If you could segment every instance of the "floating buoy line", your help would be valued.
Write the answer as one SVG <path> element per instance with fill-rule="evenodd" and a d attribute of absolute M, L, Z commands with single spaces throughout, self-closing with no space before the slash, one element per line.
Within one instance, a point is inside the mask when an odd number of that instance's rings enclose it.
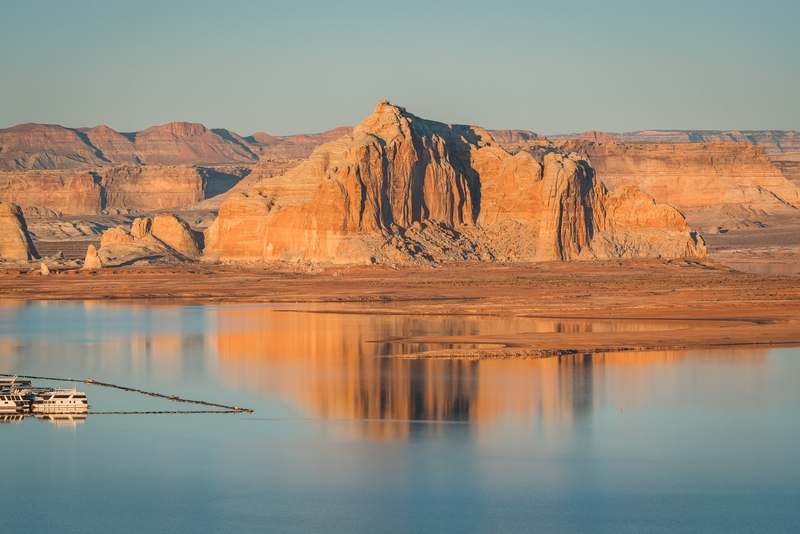
<path fill-rule="evenodd" d="M 250 413 L 254 413 L 252 409 L 209 402 L 199 400 L 185 399 L 175 395 L 167 395 L 155 392 L 151 392 L 135 388 L 97 381 L 90 378 L 82 379 L 7 374 L 0 373 L 0 377 L 18 378 L 30 380 L 41 380 L 61 382 L 81 383 L 117 389 L 124 391 L 132 392 L 181 403 L 187 403 L 216 408 L 218 410 L 146 411 L 118 411 L 114 412 L 88 411 L 82 413 L 90 415 L 122 415 L 201 414 Z"/>

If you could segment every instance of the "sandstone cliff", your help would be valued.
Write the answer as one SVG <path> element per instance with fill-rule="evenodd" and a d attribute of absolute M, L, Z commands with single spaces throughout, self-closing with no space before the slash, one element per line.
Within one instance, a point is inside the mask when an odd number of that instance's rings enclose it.
<path fill-rule="evenodd" d="M 13 202 L 25 209 L 34 209 L 47 213 L 70 215 L 95 214 L 106 212 L 126 213 L 130 211 L 168 209 L 196 203 L 229 190 L 250 172 L 246 169 L 234 168 L 225 171 L 193 166 L 149 166 L 127 165 L 116 167 L 107 167 L 90 170 L 71 169 L 61 170 L 0 171 L 0 201 Z"/>
<path fill-rule="evenodd" d="M 684 144 L 610 144 L 582 143 L 567 145 L 573 149 L 586 153 L 597 173 L 598 178 L 610 188 L 632 185 L 650 194 L 659 202 L 670 203 L 684 209 L 704 208 L 729 204 L 747 205 L 767 209 L 782 209 L 800 205 L 800 190 L 785 178 L 778 168 L 772 163 L 763 147 L 742 143 Z"/>
<path fill-rule="evenodd" d="M 490 259 L 561 260 L 606 258 L 704 256 L 703 242 L 690 230 L 677 209 L 656 205 L 649 196 L 632 190 L 611 195 L 596 181 L 590 165 L 574 154 L 552 153 L 540 158 L 523 151 L 513 155 L 497 145 L 486 131 L 476 127 L 449 125 L 420 119 L 382 100 L 373 114 L 348 134 L 315 150 L 308 160 L 279 177 L 265 179 L 248 192 L 231 195 L 221 207 L 218 218 L 206 233 L 206 253 L 226 260 L 261 259 L 400 262 L 422 260 L 486 260 Z"/>
<path fill-rule="evenodd" d="M 292 159 L 303 159 L 308 157 L 318 146 L 336 139 L 351 132 L 353 127 L 340 127 L 318 134 L 303 134 L 288 136 L 274 136 L 261 132 L 256 133 L 243 139 L 253 152 L 263 159 L 281 160 Z"/>
<path fill-rule="evenodd" d="M 155 165 L 205 164 L 226 163 L 254 163 L 258 159 L 249 148 L 240 143 L 225 130 L 210 130 L 201 124 L 178 122 L 149 128 L 135 134 L 134 143 L 137 158 L 144 164 Z"/>
<path fill-rule="evenodd" d="M 725 131 L 692 130 L 686 131 L 669 131 L 649 130 L 620 134 L 614 134 L 624 141 L 633 142 L 688 143 L 743 143 L 763 146 L 769 156 L 777 156 L 790 152 L 800 152 L 800 132 L 768 130 L 760 131 L 733 130 Z"/>
<path fill-rule="evenodd" d="M 715 230 L 718 226 L 735 227 L 755 225 L 765 216 L 776 216 L 773 222 L 790 221 L 800 214 L 800 187 L 792 182 L 791 163 L 780 162 L 782 169 L 768 156 L 764 147 L 743 143 L 633 143 L 605 139 L 601 142 L 574 138 L 567 140 L 545 139 L 504 143 L 503 147 L 513 153 L 522 152 L 538 155 L 551 150 L 574 151 L 586 156 L 596 172 L 596 178 L 613 190 L 620 187 L 634 186 L 651 195 L 659 202 L 672 204 L 683 211 L 692 225 Z M 599 141 L 601 136 L 586 136 Z"/>
<path fill-rule="evenodd" d="M 26 223 L 21 210 L 18 206 L 12 203 L 4 202 L 0 202 L 0 259 L 8 261 L 25 261 L 39 258 L 28 233 Z"/>
<path fill-rule="evenodd" d="M 487 130 L 493 140 L 499 143 L 515 143 L 546 139 L 546 138 L 530 131 L 524 130 Z"/>
<path fill-rule="evenodd" d="M 619 133 L 595 132 L 587 132 L 583 134 L 567 134 L 547 135 L 550 140 L 580 139 L 601 142 L 654 143 L 664 144 L 691 143 L 707 144 L 712 143 L 742 143 L 762 146 L 770 157 L 779 157 L 788 153 L 800 152 L 800 132 L 794 131 L 763 130 L 759 131 L 749 130 L 730 130 L 726 131 L 704 130 L 645 130 L 633 132 Z M 497 142 L 509 142 L 505 140 Z"/>

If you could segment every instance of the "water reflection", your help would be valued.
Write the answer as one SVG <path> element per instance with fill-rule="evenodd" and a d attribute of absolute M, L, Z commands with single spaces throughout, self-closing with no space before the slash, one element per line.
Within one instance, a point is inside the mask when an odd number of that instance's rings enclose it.
<path fill-rule="evenodd" d="M 455 344 L 419 342 L 427 336 L 470 336 L 532 332 L 589 332 L 686 328 L 680 321 L 601 321 L 453 316 L 447 317 L 349 313 L 346 306 L 317 307 L 312 311 L 275 306 L 232 306 L 136 307 L 104 303 L 20 304 L 0 307 L 0 372 L 17 372 L 30 368 L 48 376 L 120 377 L 119 382 L 131 385 L 152 384 L 152 389 L 193 398 L 225 399 L 233 391 L 245 391 L 287 403 L 302 417 L 330 420 L 370 421 L 361 427 L 364 437 L 383 440 L 406 440 L 416 432 L 438 432 L 436 425 L 413 426 L 417 422 L 576 421 L 590 417 L 598 406 L 607 406 L 609 395 L 631 404 L 649 402 L 663 391 L 675 362 L 720 361 L 720 353 L 692 351 L 575 355 L 537 360 L 485 361 L 400 359 L 389 356 L 450 347 Z M 715 379 L 706 384 L 710 402 L 737 402 L 738 397 L 757 402 L 763 388 L 759 374 L 751 371 L 742 377 L 733 397 L 730 391 L 715 391 Z M 131 410 L 131 397 L 100 396 L 93 404 L 100 411 Z M 765 350 L 727 351 L 725 357 L 761 363 Z M 395 340 L 416 335 L 414 344 Z M 480 425 L 475 432 L 490 432 Z M 163 410 L 163 404 L 147 408 Z"/>
<path fill-rule="evenodd" d="M 18 423 L 22 422 L 22 421 L 25 416 L 21 414 L 2 414 L 0 417 L 0 423 Z"/>
<path fill-rule="evenodd" d="M 35 414 L 34 417 L 41 421 L 51 423 L 61 427 L 74 427 L 85 422 L 87 418 L 87 414 Z"/>
<path fill-rule="evenodd" d="M 51 423 L 60 427 L 74 427 L 85 422 L 87 418 L 87 414 L 7 414 L 5 415 L 0 415 L 0 423 L 20 423 L 27 419 L 36 419 L 43 422 Z"/>
<path fill-rule="evenodd" d="M 611 366 L 642 366 L 646 369 L 704 355 L 694 351 L 689 357 L 685 351 L 576 355 L 537 360 L 485 361 L 451 360 L 407 360 L 384 356 L 429 349 L 429 344 L 369 343 L 373 340 L 400 336 L 449 333 L 457 335 L 531 331 L 607 331 L 611 329 L 669 328 L 665 322 L 609 321 L 605 322 L 514 319 L 413 317 L 392 315 L 371 316 L 324 313 L 288 313 L 265 309 L 221 310 L 218 315 L 219 327 L 218 342 L 219 372 L 222 382 L 230 388 L 245 388 L 265 395 L 291 399 L 306 408 L 312 417 L 331 419 L 360 419 L 372 421 L 365 427 L 369 437 L 383 439 L 407 438 L 412 431 L 412 421 L 462 421 L 485 422 L 507 418 L 528 419 L 535 417 L 567 420 L 590 416 L 595 402 L 603 395 L 609 381 L 604 372 Z M 647 397 L 654 389 L 646 372 L 616 372 L 627 379 L 614 385 Z M 736 357 L 761 359 L 766 351 L 747 351 Z"/>

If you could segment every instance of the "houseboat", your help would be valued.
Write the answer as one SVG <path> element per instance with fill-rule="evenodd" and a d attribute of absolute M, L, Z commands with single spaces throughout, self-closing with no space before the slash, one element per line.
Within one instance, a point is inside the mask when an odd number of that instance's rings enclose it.
<path fill-rule="evenodd" d="M 31 406 L 31 411 L 36 414 L 52 413 L 67 413 L 72 414 L 88 412 L 89 407 L 87 398 L 85 393 L 76 391 L 76 389 L 69 390 L 61 389 L 55 389 L 53 390 L 37 393 L 33 398 Z"/>

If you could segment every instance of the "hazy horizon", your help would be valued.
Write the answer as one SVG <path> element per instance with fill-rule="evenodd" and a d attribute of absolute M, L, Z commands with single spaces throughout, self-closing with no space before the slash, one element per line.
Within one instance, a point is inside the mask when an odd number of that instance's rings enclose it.
<path fill-rule="evenodd" d="M 62 4 L 54 1 L 2 4 L 0 17 L 0 129 L 31 121 L 75 128 L 104 124 L 123 133 L 176 121 L 196 122 L 246 135 L 261 131 L 274 135 L 321 132 L 362 121 L 381 99 L 388 99 L 418 116 L 444 122 L 473 124 L 492 129 L 522 129 L 550 135 L 589 131 L 629 132 L 643 130 L 800 130 L 800 111 L 794 89 L 800 81 L 800 35 L 793 29 L 800 18 L 800 3 L 775 0 L 757 4 L 741 1 L 674 2 L 652 5 L 620 0 L 598 5 L 587 0 L 557 3 L 502 1 L 488 5 L 476 2 L 410 2 L 393 7 L 358 1 L 335 5 L 311 0 L 290 3 L 243 1 L 221 5 L 206 1 L 121 3 L 90 0 Z"/>

